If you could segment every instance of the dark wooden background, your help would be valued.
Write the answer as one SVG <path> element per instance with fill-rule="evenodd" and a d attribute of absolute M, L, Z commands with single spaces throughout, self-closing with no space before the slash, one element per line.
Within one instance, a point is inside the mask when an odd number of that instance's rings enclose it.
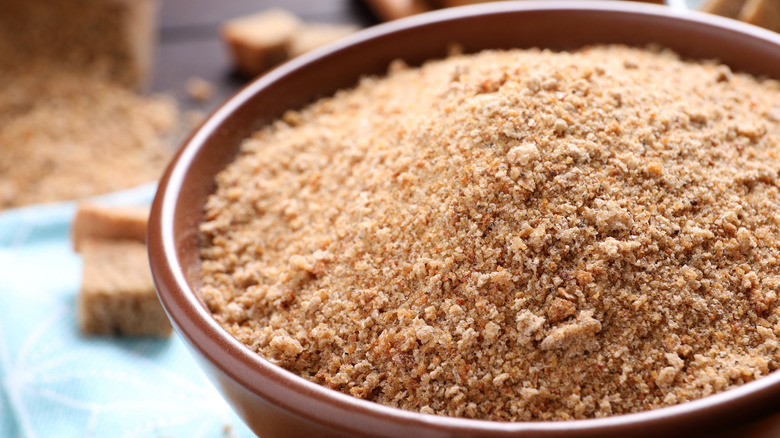
<path fill-rule="evenodd" d="M 160 0 L 160 8 L 158 16 L 158 43 L 152 75 L 150 92 L 171 93 L 181 101 L 184 107 L 209 111 L 246 83 L 246 79 L 232 73 L 228 52 L 219 38 L 219 25 L 225 21 L 238 16 L 259 12 L 276 7 L 285 9 L 297 15 L 305 22 L 313 22 L 343 24 L 355 24 L 364 27 L 376 24 L 377 20 L 361 0 Z M 205 79 L 214 84 L 215 96 L 207 102 L 197 103 L 187 96 L 185 83 L 190 76 Z"/>

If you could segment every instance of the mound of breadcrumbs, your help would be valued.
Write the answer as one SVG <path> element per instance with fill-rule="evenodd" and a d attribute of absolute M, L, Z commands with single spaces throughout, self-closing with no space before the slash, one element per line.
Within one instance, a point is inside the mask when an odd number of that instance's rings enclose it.
<path fill-rule="evenodd" d="M 697 399 L 756 379 L 778 369 L 780 324 L 777 296 L 780 286 L 780 156 L 780 84 L 739 74 L 713 62 L 688 62 L 665 50 L 606 46 L 565 53 L 533 50 L 484 52 L 431 62 L 416 70 L 396 63 L 386 78 L 365 78 L 355 87 L 288 114 L 244 142 L 238 159 L 217 176 L 218 188 L 208 201 L 202 226 L 203 294 L 215 318 L 234 336 L 271 361 L 314 382 L 360 398 L 419 412 L 494 420 L 563 420 L 637 412 Z"/>
<path fill-rule="evenodd" d="M 75 199 L 127 188 L 157 180 L 167 164 L 173 151 L 171 144 L 179 125 L 179 114 L 175 101 L 169 96 L 143 96 L 107 80 L 91 75 L 58 70 L 49 74 L 14 75 L 0 70 L 0 210 L 32 204 Z"/>

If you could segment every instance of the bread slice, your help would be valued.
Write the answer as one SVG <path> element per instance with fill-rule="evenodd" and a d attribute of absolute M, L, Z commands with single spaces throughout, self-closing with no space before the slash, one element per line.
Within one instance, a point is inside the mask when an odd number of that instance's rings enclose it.
<path fill-rule="evenodd" d="M 123 29 L 128 54 L 124 72 L 117 73 L 124 82 L 139 90 L 147 89 L 150 84 L 150 75 L 156 42 L 156 32 L 157 22 L 156 18 L 158 6 L 158 0 L 121 0 L 126 12 Z"/>
<path fill-rule="evenodd" d="M 282 9 L 271 9 L 260 13 L 241 17 L 225 22 L 221 28 L 221 35 L 231 52 L 235 69 L 241 74 L 248 77 L 258 76 L 269 68 L 286 60 L 289 56 L 289 45 L 296 32 L 300 29 L 302 23 L 296 16 Z"/>
<path fill-rule="evenodd" d="M 304 25 L 294 35 L 290 43 L 289 52 L 289 56 L 294 57 L 302 54 L 337 40 L 357 31 L 359 29 L 357 26 L 349 25 L 321 24 L 314 23 Z"/>
<path fill-rule="evenodd" d="M 368 4 L 380 20 L 385 21 L 389 21 L 398 19 L 429 11 L 433 8 L 424 0 L 367 0 Z"/>
<path fill-rule="evenodd" d="M 773 31 L 780 32 L 780 0 L 747 0 L 738 17 L 742 21 L 762 27 Z"/>
<path fill-rule="evenodd" d="M 171 325 L 157 297 L 149 266 L 145 244 L 137 241 L 128 240 L 85 239 L 82 243 L 83 265 L 82 284 L 78 299 L 78 319 L 82 333 L 92 335 L 161 336 L 168 336 L 172 331 Z"/>
<path fill-rule="evenodd" d="M 125 239 L 134 240 L 141 243 L 145 242 L 149 212 L 149 208 L 145 206 L 129 207 L 114 207 L 102 206 L 90 203 L 81 203 L 78 207 L 73 223 L 71 234 L 74 250 L 79 253 L 83 242 L 87 239 Z"/>
<path fill-rule="evenodd" d="M 746 0 L 707 0 L 700 8 L 701 11 L 718 15 L 730 18 L 737 18 L 746 2 Z"/>
<path fill-rule="evenodd" d="M 23 72 L 34 69 L 59 71 L 64 70 L 84 72 L 131 88 L 142 89 L 148 84 L 155 40 L 157 0 L 80 0 L 76 2 L 57 0 L 2 0 L 0 4 L 0 68 L 10 71 L 17 70 Z"/>

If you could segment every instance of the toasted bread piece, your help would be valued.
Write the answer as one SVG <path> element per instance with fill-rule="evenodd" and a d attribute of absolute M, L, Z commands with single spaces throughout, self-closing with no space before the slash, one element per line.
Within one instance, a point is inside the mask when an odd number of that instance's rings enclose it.
<path fill-rule="evenodd" d="M 157 0 L 82 0 L 75 2 L 56 0 L 2 0 L 0 7 L 0 68 L 11 71 L 18 69 L 24 72 L 43 63 L 48 69 L 80 71 L 139 90 L 148 84 L 155 40 Z"/>
<path fill-rule="evenodd" d="M 86 239 L 82 243 L 83 265 L 82 284 L 78 299 L 79 323 L 82 333 L 93 335 L 168 336 L 173 329 L 157 297 L 148 262 L 146 248 L 143 243 L 131 240 Z"/>
<path fill-rule="evenodd" d="M 113 207 L 101 206 L 89 203 L 81 203 L 78 208 L 74 219 L 71 234 L 74 250 L 80 252 L 82 244 L 86 239 L 126 239 L 144 243 L 146 239 L 146 234 L 149 212 L 149 208 L 145 206 L 129 207 Z"/>
<path fill-rule="evenodd" d="M 157 24 L 156 17 L 158 6 L 158 0 L 119 0 L 119 4 L 126 9 L 126 17 L 122 28 L 128 48 L 127 63 L 124 68 L 124 72 L 118 70 L 117 74 L 127 84 L 137 89 L 147 89 L 151 80 L 150 75 L 156 40 L 155 33 Z"/>
<path fill-rule="evenodd" d="M 424 0 L 367 0 L 368 4 L 380 20 L 387 21 L 395 20 L 431 10 L 431 6 Z"/>
<path fill-rule="evenodd" d="M 357 31 L 360 27 L 350 25 L 315 24 L 306 24 L 294 35 L 290 43 L 289 56 L 295 57 L 329 43 L 337 40 Z"/>
<path fill-rule="evenodd" d="M 746 2 L 746 0 L 707 0 L 700 8 L 701 11 L 718 15 L 730 18 L 737 18 Z"/>
<path fill-rule="evenodd" d="M 282 9 L 273 9 L 262 12 L 237 18 L 224 23 L 221 29 L 222 38 L 228 46 L 232 54 L 235 69 L 243 75 L 250 77 L 257 76 L 269 68 L 286 60 L 289 56 L 289 45 L 293 37 L 302 25 L 301 21 L 294 15 Z"/>
<path fill-rule="evenodd" d="M 739 20 L 765 28 L 773 31 L 780 32 L 780 0 L 747 0 L 738 17 Z"/>

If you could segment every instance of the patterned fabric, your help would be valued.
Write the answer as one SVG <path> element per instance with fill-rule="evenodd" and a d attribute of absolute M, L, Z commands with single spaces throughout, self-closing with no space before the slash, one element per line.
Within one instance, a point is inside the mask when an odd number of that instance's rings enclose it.
<path fill-rule="evenodd" d="M 81 258 L 72 252 L 69 236 L 70 222 L 75 210 L 74 202 L 10 210 L 0 214 L 0 437 L 16 438 L 76 437 L 83 438 L 112 437 L 253 437 L 200 371 L 181 340 L 175 335 L 168 339 L 129 339 L 82 336 L 78 330 L 76 316 L 76 298 L 80 284 Z M 148 202 L 154 194 L 154 187 L 147 186 L 101 198 L 100 202 L 121 204 Z"/>

